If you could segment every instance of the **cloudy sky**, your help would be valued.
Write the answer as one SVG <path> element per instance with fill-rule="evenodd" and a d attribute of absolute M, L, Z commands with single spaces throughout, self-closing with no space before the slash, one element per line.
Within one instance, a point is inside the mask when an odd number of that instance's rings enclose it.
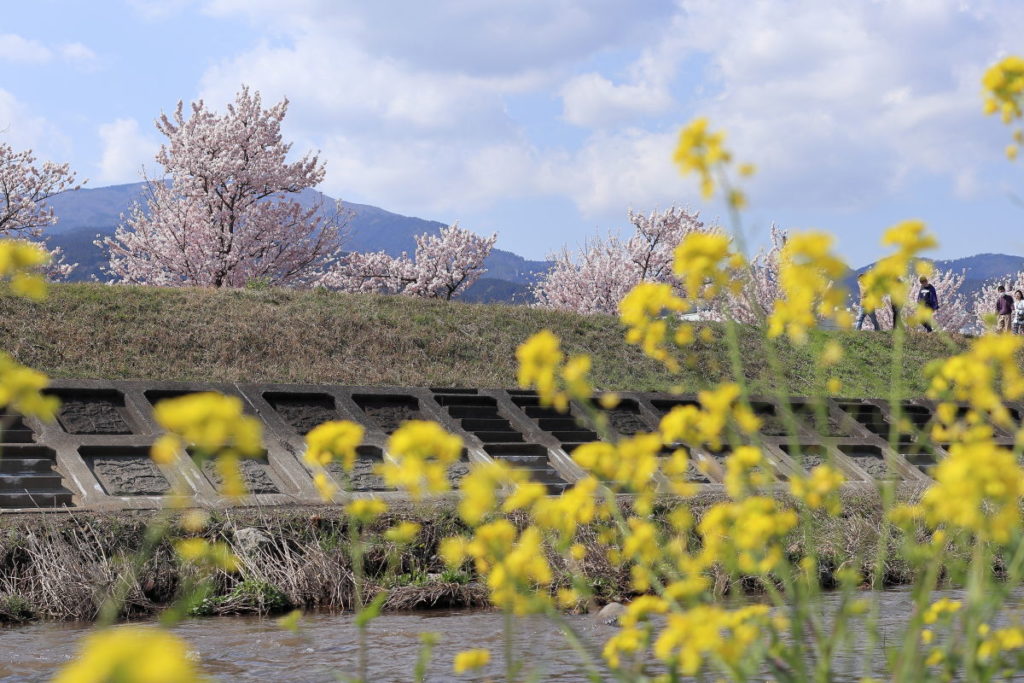
<path fill-rule="evenodd" d="M 181 100 L 203 99 L 219 108 L 247 83 L 272 102 L 287 95 L 291 103 L 284 129 L 298 151 L 321 150 L 328 175 L 320 189 L 335 197 L 499 234 L 499 246 L 536 259 L 595 233 L 623 228 L 627 209 L 647 210 L 677 204 L 699 209 L 706 220 L 717 221 L 721 207 L 698 200 L 693 179 L 678 176 L 668 160 L 680 125 L 701 114 L 726 130 L 737 157 L 757 163 L 761 171 L 751 186 L 750 231 L 763 236 L 772 220 L 786 228 L 828 228 L 839 236 L 841 252 L 856 266 L 877 257 L 883 228 L 906 217 L 924 218 L 942 240 L 939 256 L 954 257 L 989 251 L 1024 254 L 1023 172 L 1002 156 L 1010 132 L 981 113 L 979 78 L 987 65 L 1005 54 L 1024 51 L 1024 3 L 1007 0 L 807 1 L 709 0 L 353 0 L 38 0 L 5 4 L 0 33 L 0 138 L 54 160 L 69 161 L 93 186 L 136 181 L 161 141 L 152 120 Z"/>

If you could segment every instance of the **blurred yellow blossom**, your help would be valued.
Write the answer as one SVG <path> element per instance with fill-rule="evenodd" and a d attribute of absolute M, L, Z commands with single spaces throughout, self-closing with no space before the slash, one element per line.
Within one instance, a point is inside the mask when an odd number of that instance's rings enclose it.
<path fill-rule="evenodd" d="M 471 649 L 457 653 L 454 658 L 453 663 L 453 669 L 455 673 L 462 673 L 484 667 L 490 662 L 490 652 L 485 649 Z"/>
<path fill-rule="evenodd" d="M 438 494 L 449 490 L 448 468 L 460 459 L 463 449 L 463 443 L 460 437 L 450 434 L 437 422 L 425 420 L 412 420 L 404 423 L 388 439 L 387 450 L 391 460 L 377 466 L 376 470 L 388 484 L 405 491 L 416 501 L 428 494 Z"/>
<path fill-rule="evenodd" d="M 112 681 L 119 683 L 187 683 L 207 679 L 200 675 L 184 641 L 161 628 L 141 626 L 123 626 L 94 632 L 84 637 L 81 642 L 79 655 L 71 662 L 61 669 L 53 679 L 54 683 L 108 683 Z"/>
<path fill-rule="evenodd" d="M 385 502 L 377 499 L 371 499 L 364 498 L 351 501 L 345 508 L 348 515 L 352 518 L 362 523 L 366 523 L 372 521 L 387 511 L 388 507 Z"/>
<path fill-rule="evenodd" d="M 345 470 L 350 472 L 353 467 L 356 457 L 356 449 L 362 443 L 365 429 L 360 425 L 350 421 L 328 421 L 317 426 L 308 432 L 305 438 L 306 448 L 304 459 L 311 466 L 325 467 L 332 462 L 336 461 L 340 462 Z"/>

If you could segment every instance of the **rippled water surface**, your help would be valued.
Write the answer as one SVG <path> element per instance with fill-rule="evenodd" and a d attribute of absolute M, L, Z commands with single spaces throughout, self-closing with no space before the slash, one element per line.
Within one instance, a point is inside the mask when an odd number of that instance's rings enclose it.
<path fill-rule="evenodd" d="M 273 619 L 233 617 L 194 619 L 173 629 L 188 642 L 205 672 L 222 681 L 329 681 L 356 672 L 358 649 L 352 614 L 314 614 L 304 617 L 300 635 L 279 629 Z M 467 681 L 503 678 L 502 614 L 491 611 L 433 611 L 384 615 L 372 622 L 369 634 L 369 681 L 410 681 L 420 646 L 419 634 L 428 630 L 441 636 L 427 678 L 431 681 Z M 77 639 L 89 631 L 86 625 L 43 623 L 0 630 L 0 681 L 45 681 L 74 654 Z M 540 681 L 585 681 L 579 655 L 569 646 L 557 626 L 542 618 L 516 619 L 513 651 L 526 672 L 534 672 Z M 883 636 L 891 646 L 912 609 L 910 593 L 902 589 L 879 593 Z M 459 677 L 452 674 L 451 663 L 454 653 L 473 646 L 492 650 L 492 664 L 480 673 Z M 863 663 L 864 638 L 854 628 L 847 652 L 836 660 L 836 680 L 857 680 Z M 616 629 L 597 622 L 592 616 L 567 617 L 579 633 L 597 649 Z M 881 650 L 870 658 L 877 668 L 885 659 Z M 826 612 L 837 596 L 825 595 Z M 942 592 L 942 596 L 959 597 L 960 591 Z M 1007 607 L 1019 609 L 1019 598 Z"/>

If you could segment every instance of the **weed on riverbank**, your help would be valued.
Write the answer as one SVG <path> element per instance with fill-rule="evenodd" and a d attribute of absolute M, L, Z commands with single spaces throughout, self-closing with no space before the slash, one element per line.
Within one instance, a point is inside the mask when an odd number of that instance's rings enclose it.
<path fill-rule="evenodd" d="M 155 512 L 79 513 L 9 515 L 0 519 L 0 622 L 21 622 L 33 619 L 93 621 L 120 581 L 128 584 L 120 618 L 137 618 L 160 613 L 195 579 L 194 567 L 179 562 L 170 543 L 191 534 L 170 521 L 172 531 L 143 566 L 134 567 L 130 560 L 145 542 L 147 524 L 164 514 Z M 340 508 L 328 506 L 229 510 L 214 512 L 201 537 L 226 543 L 237 559 L 237 572 L 218 571 L 209 592 L 189 607 L 192 615 L 273 614 L 295 609 L 352 610 L 355 603 L 355 578 L 349 553 L 347 520 Z M 364 563 L 366 597 L 387 590 L 384 610 L 488 607 L 487 590 L 468 567 L 460 571 L 448 570 L 437 554 L 440 539 L 465 531 L 450 501 L 423 505 L 399 504 L 366 529 Z M 850 489 L 843 492 L 844 513 L 841 517 L 818 516 L 811 536 L 792 535 L 786 548 L 790 561 L 797 565 L 812 547 L 818 557 L 820 583 L 827 588 L 835 583 L 834 571 L 846 566 L 870 577 L 882 534 L 881 501 L 875 491 Z M 594 588 L 595 601 L 573 607 L 584 612 L 611 601 L 627 601 L 633 596 L 628 568 L 610 562 L 594 528 L 583 528 L 579 537 L 587 552 L 576 568 Z M 889 548 L 881 575 L 884 585 L 901 585 L 914 581 L 914 569 L 896 552 L 902 539 L 896 531 L 887 537 Z M 380 534 L 399 520 L 413 520 L 423 527 L 414 543 L 400 548 Z M 731 580 L 716 569 L 712 578 L 718 596 L 761 591 L 758 580 Z M 564 557 L 554 554 L 548 558 L 556 575 L 550 590 L 569 586 L 569 568 Z M 690 501 L 696 517 L 721 498 L 721 494 L 705 492 Z M 672 507 L 669 500 L 655 509 L 653 517 L 661 522 Z M 917 489 L 901 490 L 901 497 L 914 498 Z M 949 562 L 965 560 L 951 553 Z"/>

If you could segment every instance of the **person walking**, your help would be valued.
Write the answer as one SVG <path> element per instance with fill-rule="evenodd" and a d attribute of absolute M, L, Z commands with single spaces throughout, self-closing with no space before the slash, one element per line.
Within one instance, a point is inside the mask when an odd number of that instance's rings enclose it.
<path fill-rule="evenodd" d="M 862 272 L 857 278 L 860 297 L 859 306 L 859 311 L 855 326 L 855 330 L 861 330 L 865 319 L 866 318 L 870 320 L 875 330 L 880 330 L 880 325 L 878 320 L 876 310 L 868 310 L 864 305 L 865 292 L 864 289 L 864 275 Z"/>
<path fill-rule="evenodd" d="M 933 331 L 931 323 L 934 319 L 934 313 L 939 309 L 939 304 L 935 287 L 930 284 L 926 276 L 921 276 L 919 280 L 920 284 L 920 288 L 917 297 L 917 303 L 922 309 L 921 313 L 923 314 L 926 308 L 929 312 L 929 319 L 922 319 L 922 325 L 927 333 Z"/>
<path fill-rule="evenodd" d="M 1018 288 L 1014 293 L 1014 307 L 1013 330 L 1013 334 L 1024 334 L 1024 292 Z"/>
<path fill-rule="evenodd" d="M 1005 332 L 1010 332 L 1012 328 L 1011 324 L 1011 320 L 1014 309 L 1014 299 L 1010 295 L 1006 293 L 1006 289 L 1002 284 L 997 287 L 998 296 L 996 304 L 997 324 L 996 331 L 1000 333 Z"/>

